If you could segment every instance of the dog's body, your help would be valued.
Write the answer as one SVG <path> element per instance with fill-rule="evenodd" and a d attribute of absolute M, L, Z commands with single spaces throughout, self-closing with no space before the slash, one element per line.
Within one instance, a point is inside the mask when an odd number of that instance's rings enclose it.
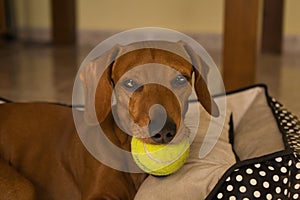
<path fill-rule="evenodd" d="M 128 173 L 119 171 L 102 164 L 89 153 L 79 138 L 73 119 L 71 107 L 42 103 L 8 103 L 0 106 L 0 199 L 40 199 L 123 199 L 133 199 L 139 187 L 147 175 L 143 173 Z M 188 135 L 186 127 L 180 125 L 187 110 L 187 101 L 191 91 L 189 87 L 192 81 L 193 66 L 187 61 L 179 56 L 164 50 L 147 48 L 138 50 L 122 55 L 105 70 L 100 80 L 92 77 L 98 73 L 96 68 L 103 61 L 96 60 L 81 73 L 81 77 L 85 85 L 86 106 L 81 120 L 92 125 L 99 123 L 107 137 L 112 143 L 125 150 L 130 151 L 131 136 L 120 129 L 113 116 L 110 108 L 113 84 L 115 85 L 116 101 L 116 112 L 124 128 L 148 143 L 161 143 L 176 142 Z M 196 73 L 195 78 L 195 89 L 201 103 L 209 113 L 216 113 L 215 105 L 210 96 L 202 76 Z M 159 64 L 155 69 L 159 69 L 161 65 L 166 65 L 175 70 L 171 72 L 167 70 L 158 71 L 154 72 L 164 79 L 163 83 L 170 86 L 162 86 L 157 83 L 147 84 L 149 77 L 153 76 L 153 71 L 137 71 L 133 74 L 128 72 L 137 66 L 146 64 L 153 63 Z M 156 130 L 160 112 L 153 109 L 151 112 L 151 106 L 161 104 L 166 110 L 166 121 L 161 130 Z M 129 113 L 131 120 L 124 113 L 124 108 L 129 105 Z M 96 119 L 90 114 L 94 109 L 96 113 Z M 95 88 L 95 94 L 91 94 L 90 88 Z M 109 55 L 118 54 L 115 49 Z M 167 87 L 173 87 L 175 95 Z M 142 127 L 146 127 L 146 131 Z"/>
<path fill-rule="evenodd" d="M 68 107 L 56 105 L 38 103 L 28 104 L 13 104 L 9 103 L 0 105 L 0 154 L 3 164 L 12 169 L 12 174 L 17 173 L 22 174 L 23 178 L 21 176 L 11 180 L 12 176 L 6 176 L 7 178 L 0 177 L 0 199 L 31 199 L 34 192 L 37 199 L 118 199 L 133 199 L 138 187 L 142 182 L 145 176 L 144 174 L 134 174 L 124 173 L 110 168 L 102 164 L 89 154 L 81 142 L 77 134 L 72 117 L 72 109 Z M 112 138 L 116 139 L 119 130 L 113 130 L 111 122 L 108 117 L 102 127 L 109 129 Z M 24 180 L 24 177 L 31 181 L 34 187 Z M 1 166 L 0 175 L 6 173 Z"/>

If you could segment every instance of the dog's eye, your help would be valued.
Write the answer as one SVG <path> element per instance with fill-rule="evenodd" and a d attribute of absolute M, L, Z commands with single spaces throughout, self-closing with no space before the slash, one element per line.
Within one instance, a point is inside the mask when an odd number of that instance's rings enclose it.
<path fill-rule="evenodd" d="M 138 88 L 139 86 L 139 85 L 135 80 L 131 79 L 127 79 L 123 81 L 123 85 L 126 89 L 130 90 L 134 90 Z"/>
<path fill-rule="evenodd" d="M 173 87 L 178 88 L 186 85 L 188 81 L 186 77 L 183 75 L 177 75 L 175 79 L 173 80 L 171 84 L 172 84 Z"/>

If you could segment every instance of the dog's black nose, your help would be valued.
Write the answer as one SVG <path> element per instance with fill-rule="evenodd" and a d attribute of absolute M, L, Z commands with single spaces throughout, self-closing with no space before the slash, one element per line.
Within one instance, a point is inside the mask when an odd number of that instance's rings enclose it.
<path fill-rule="evenodd" d="M 170 142 L 175 137 L 176 133 L 176 124 L 171 120 L 167 120 L 164 125 L 162 129 L 158 131 L 156 130 L 155 125 L 156 124 L 158 124 L 154 122 L 156 121 L 151 121 L 148 128 L 149 128 L 149 132 L 153 141 L 156 143 L 161 144 L 166 144 Z"/>

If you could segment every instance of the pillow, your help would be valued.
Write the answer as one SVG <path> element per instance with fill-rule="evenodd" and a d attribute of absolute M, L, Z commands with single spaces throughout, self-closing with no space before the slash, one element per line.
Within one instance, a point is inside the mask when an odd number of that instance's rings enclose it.
<path fill-rule="evenodd" d="M 272 112 L 267 102 L 265 92 L 264 90 L 259 90 L 258 93 L 245 113 L 242 117 L 235 131 L 234 136 L 234 140 L 233 145 L 236 153 L 240 160 L 244 160 L 253 158 L 258 157 L 272 153 L 283 150 L 285 149 L 283 140 L 282 135 L 277 125 L 276 121 Z"/>
<path fill-rule="evenodd" d="M 200 110 L 200 125 L 194 140 L 191 146 L 189 157 L 183 167 L 175 173 L 165 177 L 155 177 L 150 175 L 142 184 L 136 195 L 135 200 L 179 199 L 190 199 L 188 200 L 197 199 L 204 199 L 214 187 L 229 167 L 231 167 L 235 162 L 235 156 L 232 150 L 232 146 L 229 142 L 229 130 L 230 112 L 227 112 L 225 119 L 225 123 L 223 127 L 222 132 L 215 146 L 206 157 L 199 159 L 199 151 L 202 144 L 208 126 L 211 119 L 210 115 L 201 107 Z M 193 106 L 201 106 L 197 103 L 193 103 L 192 108 L 188 109 L 193 111 Z M 193 119 L 193 116 L 189 116 Z"/>

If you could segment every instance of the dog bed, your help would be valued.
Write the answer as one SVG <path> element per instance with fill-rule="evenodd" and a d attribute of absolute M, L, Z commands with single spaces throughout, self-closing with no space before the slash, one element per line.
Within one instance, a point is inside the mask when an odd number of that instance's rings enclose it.
<path fill-rule="evenodd" d="M 235 123 L 234 115 L 238 115 L 237 111 L 239 106 L 235 105 L 249 104 L 248 109 L 246 109 L 242 117 L 236 117 L 237 124 L 234 129 L 234 133 L 232 137 L 233 146 L 237 156 L 240 160 L 225 173 L 206 199 L 300 199 L 300 123 L 297 117 L 290 112 L 280 103 L 275 99 L 269 96 L 266 86 L 262 85 L 257 85 L 228 94 L 229 107 L 232 107 L 233 113 L 233 123 Z M 242 101 L 239 103 L 232 105 L 234 101 Z M 246 100 L 253 99 L 250 104 Z M 271 113 L 271 116 L 267 113 Z"/>
<path fill-rule="evenodd" d="M 269 96 L 266 85 L 255 85 L 250 87 L 231 92 L 226 94 L 228 109 L 226 118 L 226 122 L 219 139 L 212 151 L 203 159 L 198 158 L 199 147 L 202 145 L 203 135 L 196 136 L 191 148 L 191 157 L 183 167 L 176 173 L 166 177 L 157 177 L 149 176 L 144 182 L 136 195 L 136 199 L 205 199 L 209 200 L 224 199 L 234 200 L 237 199 L 300 199 L 300 123 L 297 117 L 290 112 L 280 103 L 275 99 Z M 200 121 L 210 117 L 206 115 L 201 115 Z M 0 103 L 11 102 L 5 99 L 0 99 Z M 194 117 L 191 112 L 189 118 Z M 191 106 L 192 107 L 196 105 L 195 101 Z"/>
<path fill-rule="evenodd" d="M 226 121 L 230 126 L 225 125 L 219 140 L 212 151 L 203 159 L 198 159 L 192 154 L 185 165 L 177 172 L 167 177 L 157 177 L 149 176 L 142 185 L 137 194 L 135 199 L 205 199 L 209 200 L 224 199 L 228 199 L 232 200 L 239 199 L 300 199 L 300 123 L 297 117 L 291 113 L 280 103 L 275 99 L 269 96 L 266 85 L 253 85 L 253 86 L 226 94 L 228 110 L 231 112 L 231 117 L 226 117 Z"/>

